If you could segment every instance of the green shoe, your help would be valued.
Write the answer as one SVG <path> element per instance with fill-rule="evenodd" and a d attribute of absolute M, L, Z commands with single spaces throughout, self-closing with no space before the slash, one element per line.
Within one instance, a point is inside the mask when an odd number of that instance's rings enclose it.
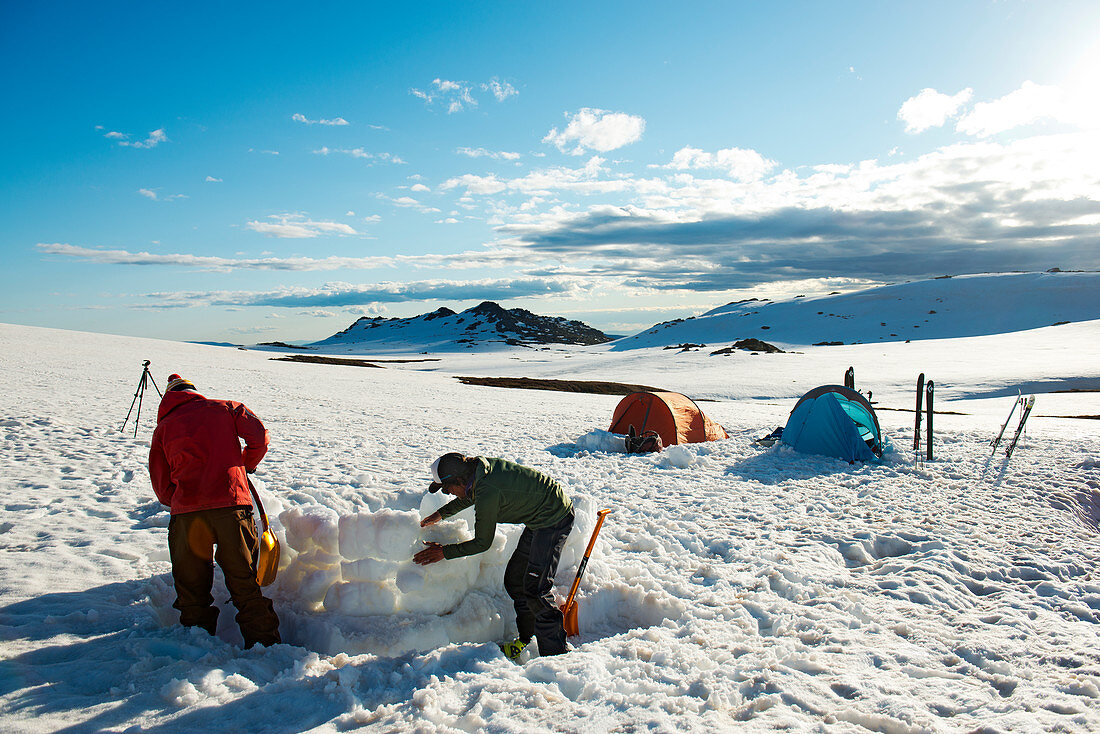
<path fill-rule="evenodd" d="M 501 644 L 500 647 L 501 651 L 511 660 L 515 662 L 526 647 L 528 643 L 524 642 L 518 637 L 514 641 Z"/>

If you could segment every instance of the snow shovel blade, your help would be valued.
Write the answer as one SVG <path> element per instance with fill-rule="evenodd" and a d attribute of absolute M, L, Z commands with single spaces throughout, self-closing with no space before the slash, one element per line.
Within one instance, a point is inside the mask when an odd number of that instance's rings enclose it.
<path fill-rule="evenodd" d="M 606 509 L 597 511 L 597 522 L 593 531 L 588 545 L 578 569 L 569 594 L 565 603 L 560 608 L 563 614 L 563 626 L 568 638 L 579 635 L 578 609 L 579 605 L 574 599 L 597 538 L 605 518 L 612 510 Z"/>
<path fill-rule="evenodd" d="M 247 482 L 261 520 L 262 533 L 258 539 L 258 546 L 254 561 L 256 573 L 256 582 L 262 587 L 270 585 L 275 580 L 279 565 L 281 548 L 277 537 L 270 529 L 267 516 L 259 496 L 251 480 L 248 478 Z"/>
<path fill-rule="evenodd" d="M 563 618 L 563 626 L 566 633 L 567 637 L 574 637 L 579 635 L 578 606 L 575 600 L 573 603 L 562 606 Z"/>
<path fill-rule="evenodd" d="M 280 554 L 280 545 L 276 536 L 269 530 L 264 530 L 259 540 L 259 549 L 257 563 L 257 584 L 262 587 L 270 585 L 275 580 L 278 569 Z"/>

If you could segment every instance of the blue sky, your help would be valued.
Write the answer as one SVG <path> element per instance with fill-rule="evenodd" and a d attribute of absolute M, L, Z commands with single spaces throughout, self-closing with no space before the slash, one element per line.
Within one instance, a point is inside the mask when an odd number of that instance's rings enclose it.
<path fill-rule="evenodd" d="M 0 118 L 0 244 L 4 260 L 0 321 L 122 334 L 243 343 L 322 339 L 363 315 L 408 316 L 446 305 L 457 310 L 484 301 L 582 320 L 612 333 L 629 333 L 750 295 L 775 297 L 960 272 L 1100 267 L 1100 3 L 1052 2 L 689 3 L 651 8 L 635 3 L 458 3 L 184 4 L 0 3 L 0 88 L 7 113 Z"/>

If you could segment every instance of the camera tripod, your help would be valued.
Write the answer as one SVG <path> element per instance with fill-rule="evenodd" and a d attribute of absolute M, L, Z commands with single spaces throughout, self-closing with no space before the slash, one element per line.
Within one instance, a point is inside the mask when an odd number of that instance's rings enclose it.
<path fill-rule="evenodd" d="M 129 410 L 120 430 L 123 433 L 130 416 L 136 404 L 138 413 L 135 415 L 134 436 L 136 439 L 138 430 L 138 423 L 140 419 L 141 405 L 147 387 L 147 383 L 151 381 L 159 396 L 163 397 L 149 369 L 150 361 L 146 359 L 143 363 L 143 371 L 139 383 Z"/>

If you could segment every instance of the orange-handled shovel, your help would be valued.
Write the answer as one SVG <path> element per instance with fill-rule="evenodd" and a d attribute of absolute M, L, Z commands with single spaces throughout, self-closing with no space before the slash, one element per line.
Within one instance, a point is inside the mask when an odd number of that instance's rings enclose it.
<path fill-rule="evenodd" d="M 597 521 L 586 550 L 579 566 L 573 583 L 566 601 L 561 607 L 564 617 L 563 625 L 567 636 L 579 636 L 578 613 L 578 605 L 574 599 L 597 538 L 605 518 L 612 510 L 606 509 L 597 511 Z"/>
<path fill-rule="evenodd" d="M 262 587 L 270 585 L 276 579 L 280 557 L 280 543 L 274 533 L 270 530 L 267 516 L 259 496 L 250 479 L 246 479 L 260 516 L 262 524 L 262 532 L 258 540 L 258 551 L 255 561 L 257 584 Z"/>

